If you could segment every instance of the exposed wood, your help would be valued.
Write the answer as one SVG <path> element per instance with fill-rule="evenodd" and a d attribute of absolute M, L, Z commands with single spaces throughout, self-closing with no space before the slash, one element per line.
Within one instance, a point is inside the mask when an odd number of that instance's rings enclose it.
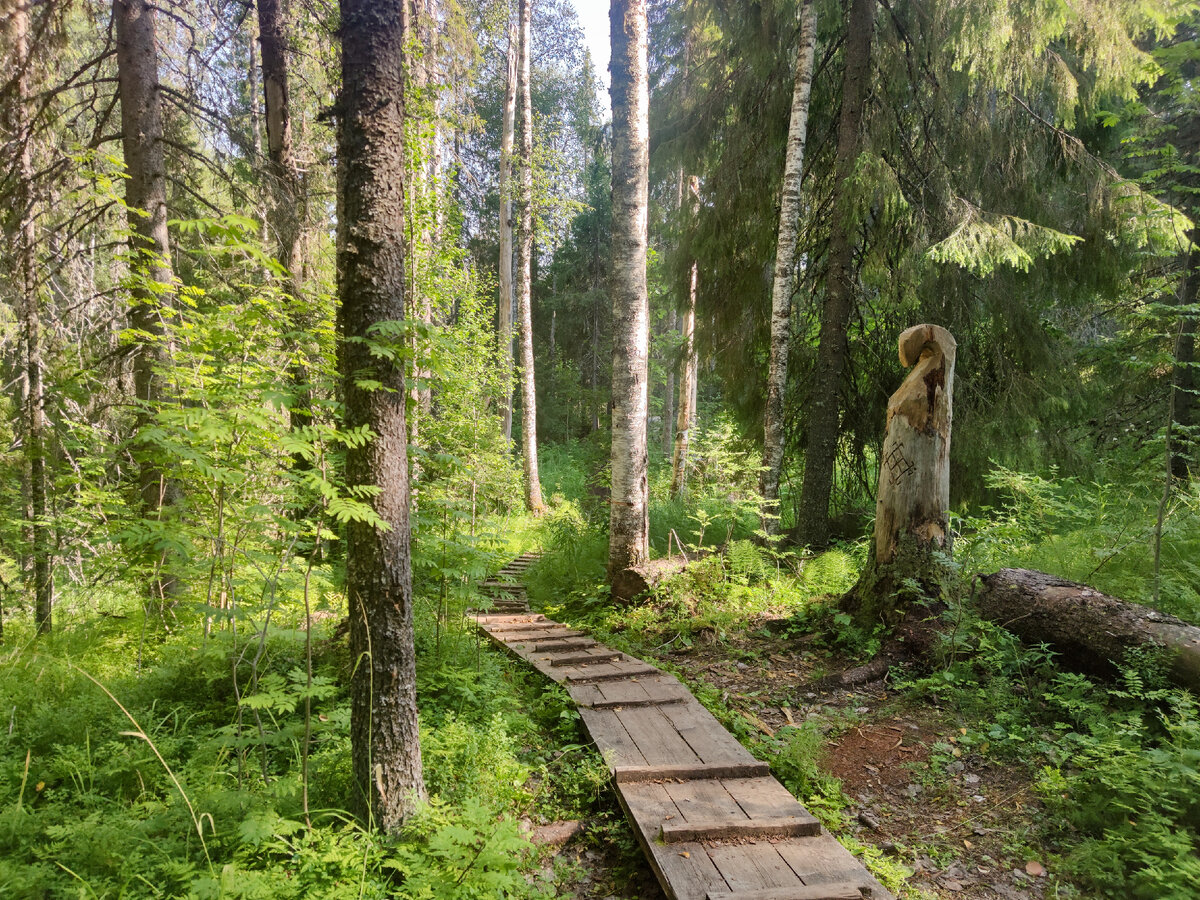
<path fill-rule="evenodd" d="M 840 882 L 825 885 L 821 885 L 737 891 L 711 891 L 706 894 L 707 900 L 860 900 L 871 895 L 862 892 L 858 886 L 852 882 Z"/>
<path fill-rule="evenodd" d="M 666 780 L 683 781 L 698 779 L 729 779 L 767 777 L 770 773 L 769 765 L 764 762 L 756 762 L 750 763 L 709 764 L 701 763 L 687 765 L 637 766 L 618 766 L 613 769 L 614 780 L 619 784 Z"/>
<path fill-rule="evenodd" d="M 1048 643 L 1071 667 L 1102 676 L 1114 675 L 1132 651 L 1161 651 L 1169 675 L 1177 684 L 1195 691 L 1200 690 L 1200 628 L 1149 608 L 1115 599 L 1087 586 L 1041 572 L 1008 568 L 981 577 L 976 602 L 980 614 L 1030 643 Z"/>
<path fill-rule="evenodd" d="M 556 667 L 571 666 L 585 666 L 591 664 L 620 661 L 622 654 L 612 651 L 603 652 L 602 648 L 593 653 L 581 653 L 547 657 L 551 665 Z"/>
<path fill-rule="evenodd" d="M 628 656 L 619 662 L 556 667 L 552 658 L 536 650 L 538 633 L 568 630 L 549 620 L 529 624 L 529 615 L 507 617 L 481 616 L 476 618 L 486 635 L 551 679 L 564 683 L 579 709 L 584 726 L 612 771 L 618 799 L 635 826 L 635 833 L 667 896 L 673 900 L 704 900 L 709 896 L 759 896 L 753 892 L 784 891 L 762 897 L 840 898 L 867 896 L 875 890 L 880 898 L 891 898 L 858 862 L 826 833 L 802 805 L 703 707 L 678 680 Z M 590 659 L 612 651 L 597 644 L 591 653 L 574 655 Z"/>

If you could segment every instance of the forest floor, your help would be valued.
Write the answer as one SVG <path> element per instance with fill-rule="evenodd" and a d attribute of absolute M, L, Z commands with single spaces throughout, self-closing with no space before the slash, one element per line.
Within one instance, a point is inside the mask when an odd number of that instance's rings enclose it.
<path fill-rule="evenodd" d="M 918 705 L 881 681 L 850 690 L 832 686 L 833 676 L 856 665 L 853 661 L 810 649 L 804 638 L 778 633 L 788 621 L 766 618 L 750 622 L 742 633 L 697 640 L 687 647 L 634 648 L 646 660 L 669 668 L 694 687 L 718 693 L 721 703 L 743 719 L 768 745 L 789 728 L 808 723 L 825 735 L 818 762 L 824 773 L 839 780 L 847 806 L 834 816 L 833 832 L 879 850 L 885 859 L 912 872 L 901 896 L 908 898 L 998 898 L 1024 900 L 1056 895 L 1057 878 L 1031 849 L 1040 806 L 1032 787 L 1033 772 L 1019 762 L 998 761 L 956 746 L 965 729 L 955 711 L 923 701 Z M 657 900 L 662 896 L 646 863 L 639 873 L 628 846 L 604 846 L 585 837 L 562 845 L 558 858 L 570 860 L 575 875 L 568 880 L 574 897 L 586 900 Z"/>

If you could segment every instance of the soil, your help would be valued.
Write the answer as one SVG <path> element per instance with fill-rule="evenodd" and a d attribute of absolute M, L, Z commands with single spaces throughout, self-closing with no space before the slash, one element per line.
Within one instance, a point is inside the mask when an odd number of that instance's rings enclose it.
<path fill-rule="evenodd" d="M 1030 772 L 1023 765 L 993 760 L 957 745 L 964 730 L 952 710 L 930 705 L 915 706 L 880 681 L 852 688 L 840 686 L 837 676 L 856 667 L 854 662 L 812 647 L 803 638 L 781 635 L 778 621 L 762 620 L 738 635 L 695 640 L 690 647 L 670 646 L 639 651 L 646 660 L 670 665 L 695 687 L 703 684 L 720 692 L 721 701 L 767 738 L 786 739 L 786 728 L 811 719 L 827 738 L 821 768 L 838 779 L 853 805 L 844 812 L 848 825 L 837 836 L 851 835 L 911 870 L 902 898 L 998 898 L 1020 900 L 1073 895 L 1032 847 L 1040 807 L 1032 788 Z M 630 848 L 614 855 L 585 837 L 568 844 L 560 853 L 572 854 L 583 875 L 558 884 L 580 900 L 657 900 L 662 897 L 652 879 L 630 877 Z"/>

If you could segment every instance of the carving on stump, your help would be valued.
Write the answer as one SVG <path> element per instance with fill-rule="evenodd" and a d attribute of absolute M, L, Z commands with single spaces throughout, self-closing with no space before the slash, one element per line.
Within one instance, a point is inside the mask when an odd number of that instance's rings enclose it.
<path fill-rule="evenodd" d="M 952 419 L 952 399 L 956 346 L 953 336 L 941 326 L 925 324 L 909 327 L 899 338 L 900 363 L 912 369 L 888 402 L 887 429 L 881 460 L 874 538 L 867 567 L 855 589 L 846 597 L 846 605 L 859 615 L 860 621 L 890 619 L 895 611 L 896 592 L 901 582 L 909 578 L 921 584 L 925 592 L 935 596 L 946 573 L 944 562 L 936 555 L 948 554 L 951 548 L 948 518 L 949 494 L 949 455 Z"/>

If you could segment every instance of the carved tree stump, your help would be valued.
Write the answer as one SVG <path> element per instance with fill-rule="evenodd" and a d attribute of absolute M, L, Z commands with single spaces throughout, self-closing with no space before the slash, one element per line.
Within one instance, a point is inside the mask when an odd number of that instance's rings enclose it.
<path fill-rule="evenodd" d="M 914 367 L 888 402 L 887 431 L 881 463 L 874 535 L 867 566 L 856 587 L 844 599 L 844 604 L 862 624 L 896 620 L 898 592 L 905 580 L 914 580 L 926 595 L 937 597 L 947 573 L 944 558 L 952 550 L 948 519 L 949 493 L 949 456 L 956 343 L 950 332 L 940 326 L 924 324 L 907 329 L 899 338 L 899 359 L 905 367 Z"/>

